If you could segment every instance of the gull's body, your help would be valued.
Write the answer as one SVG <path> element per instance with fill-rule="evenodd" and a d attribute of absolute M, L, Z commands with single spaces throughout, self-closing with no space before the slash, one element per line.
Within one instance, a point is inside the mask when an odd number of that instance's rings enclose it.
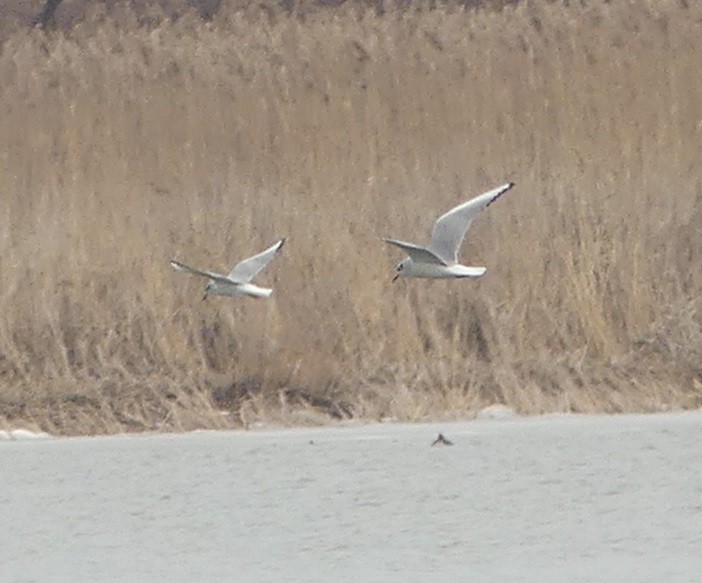
<path fill-rule="evenodd" d="M 428 247 L 422 247 L 409 243 L 383 237 L 384 242 L 400 247 L 410 255 L 397 265 L 394 281 L 399 277 L 427 278 L 431 279 L 450 278 L 480 277 L 488 270 L 484 267 L 471 267 L 458 264 L 458 252 L 466 234 L 476 216 L 505 192 L 515 185 L 510 182 L 477 197 L 452 209 L 443 215 L 436 221 Z"/>
<path fill-rule="evenodd" d="M 173 260 L 169 263 L 175 270 L 193 274 L 208 278 L 209 282 L 205 289 L 204 300 L 209 294 L 231 296 L 248 296 L 258 298 L 268 298 L 273 293 L 272 289 L 260 287 L 250 281 L 266 267 L 283 247 L 285 239 L 282 239 L 275 244 L 261 253 L 242 261 L 234 267 L 229 275 L 223 275 L 212 272 L 198 270 Z"/>

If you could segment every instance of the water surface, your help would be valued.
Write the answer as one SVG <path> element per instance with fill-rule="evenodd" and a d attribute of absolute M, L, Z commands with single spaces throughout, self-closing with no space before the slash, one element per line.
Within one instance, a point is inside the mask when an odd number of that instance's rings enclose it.
<path fill-rule="evenodd" d="M 646 416 L 586 417 L 565 416 L 418 425 L 389 425 L 252 432 L 204 432 L 182 435 L 152 435 L 0 442 L 0 582 L 88 581 L 173 582 L 214 581 L 525 581 L 605 581 L 698 582 L 702 576 L 702 412 Z M 439 430 L 456 443 L 453 447 L 429 447 Z"/>

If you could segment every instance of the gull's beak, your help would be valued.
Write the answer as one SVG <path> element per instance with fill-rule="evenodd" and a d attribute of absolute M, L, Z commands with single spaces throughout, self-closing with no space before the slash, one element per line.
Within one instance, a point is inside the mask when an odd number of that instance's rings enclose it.
<path fill-rule="evenodd" d="M 400 274 L 398 273 L 393 277 L 392 282 L 394 283 L 400 276 Z"/>
<path fill-rule="evenodd" d="M 203 301 L 207 299 L 208 295 L 208 294 L 207 290 L 205 290 L 203 298 Z"/>

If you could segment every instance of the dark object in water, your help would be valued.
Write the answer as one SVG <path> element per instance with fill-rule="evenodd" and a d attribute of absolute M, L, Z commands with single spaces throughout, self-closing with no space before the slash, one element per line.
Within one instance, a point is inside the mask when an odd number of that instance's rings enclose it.
<path fill-rule="evenodd" d="M 453 442 L 444 437 L 443 434 L 439 433 L 437 438 L 436 439 L 431 445 L 432 447 L 437 445 L 442 446 L 450 446 L 454 445 Z"/>

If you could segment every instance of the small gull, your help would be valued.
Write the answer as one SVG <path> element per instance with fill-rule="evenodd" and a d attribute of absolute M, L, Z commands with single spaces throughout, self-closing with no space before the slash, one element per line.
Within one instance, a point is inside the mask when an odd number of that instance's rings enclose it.
<path fill-rule="evenodd" d="M 244 260 L 235 266 L 229 275 L 223 275 L 211 272 L 195 269 L 174 260 L 169 263 L 175 270 L 205 277 L 210 280 L 206 287 L 203 299 L 207 298 L 208 294 L 232 296 L 249 296 L 259 298 L 266 298 L 271 296 L 274 290 L 260 287 L 250 283 L 253 278 L 265 268 L 282 248 L 286 239 L 282 239 L 261 253 Z"/>
<path fill-rule="evenodd" d="M 429 244 L 426 248 L 394 239 L 382 238 L 385 242 L 399 247 L 410 255 L 396 266 L 396 274 L 393 281 L 400 277 L 431 278 L 451 278 L 480 277 L 488 270 L 484 267 L 468 267 L 458 263 L 458 251 L 467 231 L 478 214 L 514 185 L 511 181 L 497 188 L 481 195 L 448 211 L 436 221 Z"/>

